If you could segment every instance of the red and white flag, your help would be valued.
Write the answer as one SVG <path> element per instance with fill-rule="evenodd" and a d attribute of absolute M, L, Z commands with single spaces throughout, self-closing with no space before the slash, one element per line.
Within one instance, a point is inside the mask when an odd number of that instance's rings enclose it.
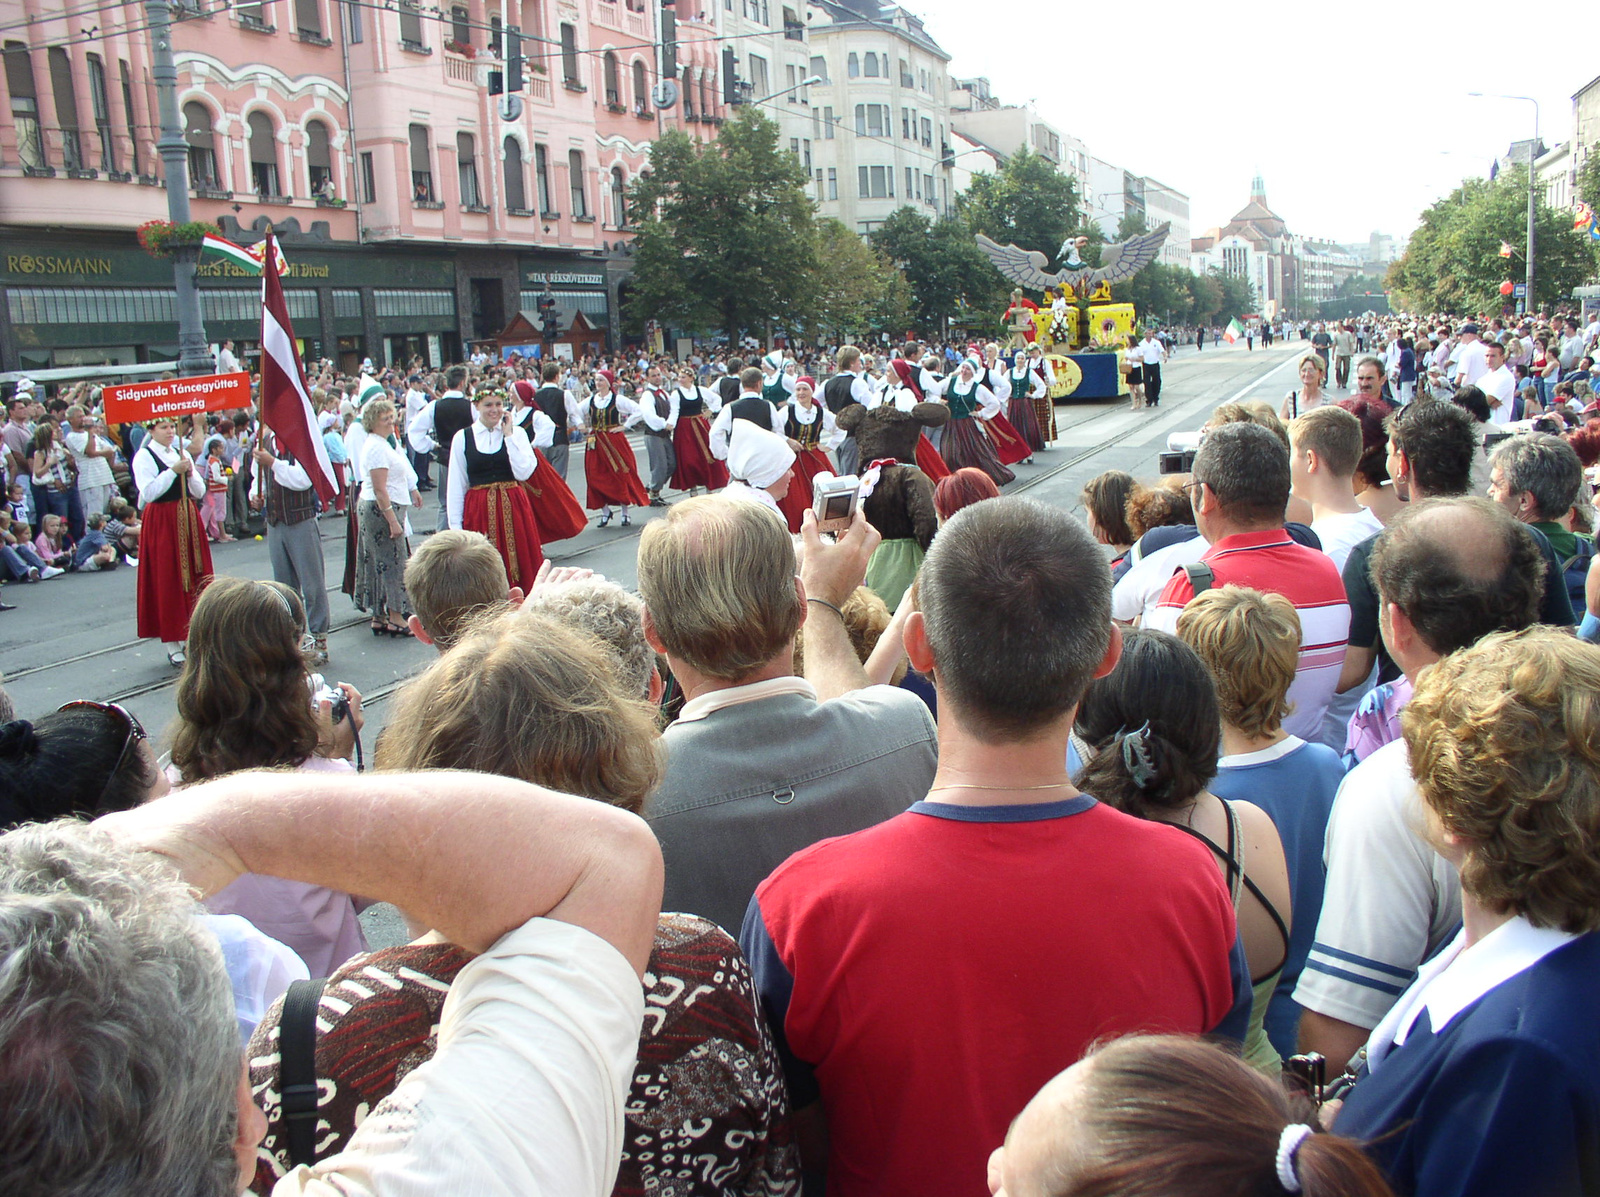
<path fill-rule="evenodd" d="M 311 403 L 278 271 L 267 270 L 263 271 L 263 298 L 260 406 L 262 423 L 272 431 L 281 447 L 287 450 L 305 469 L 317 493 L 326 504 L 337 495 L 332 464 L 319 431 L 317 418 Z M 269 233 L 266 244 L 266 256 L 277 253 L 275 238 Z"/>

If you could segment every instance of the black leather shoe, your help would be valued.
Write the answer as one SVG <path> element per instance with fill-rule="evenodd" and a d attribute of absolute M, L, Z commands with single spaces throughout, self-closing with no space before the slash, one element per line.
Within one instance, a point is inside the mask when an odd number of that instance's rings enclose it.
<path fill-rule="evenodd" d="M 2 600 L 0 600 L 0 611 L 9 611 L 17 609 L 16 605 L 6 603 Z"/>

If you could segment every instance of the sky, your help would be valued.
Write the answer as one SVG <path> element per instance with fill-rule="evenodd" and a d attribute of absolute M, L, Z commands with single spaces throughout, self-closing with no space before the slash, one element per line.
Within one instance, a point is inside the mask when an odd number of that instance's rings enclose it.
<path fill-rule="evenodd" d="M 899 0 L 952 57 L 954 77 L 986 76 L 1002 104 L 1034 103 L 1044 120 L 1085 143 L 1090 153 L 1136 174 L 1151 176 L 1189 196 L 1192 233 L 1224 224 L 1247 203 L 1252 176 L 1262 174 L 1269 204 L 1297 235 L 1364 243 L 1373 230 L 1406 236 L 1424 209 L 1468 177 L 1482 177 L 1511 141 L 1533 136 L 1533 104 L 1468 96 L 1473 91 L 1529 96 L 1539 103 L 1539 132 L 1548 147 L 1571 138 L 1573 94 L 1600 73 L 1600 56 L 1572 10 L 1553 10 L 1545 21 L 1479 0 L 1440 7 L 1411 0 L 1341 0 L 1333 5 L 1261 4 L 1226 10 L 1168 0 L 1103 8 L 1025 0 L 984 6 L 970 0 Z"/>

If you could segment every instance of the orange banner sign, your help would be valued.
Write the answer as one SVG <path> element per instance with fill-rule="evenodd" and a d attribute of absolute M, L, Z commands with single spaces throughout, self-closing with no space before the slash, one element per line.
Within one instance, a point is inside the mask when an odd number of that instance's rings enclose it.
<path fill-rule="evenodd" d="M 247 408 L 251 405 L 251 390 L 248 372 L 232 373 L 138 382 L 104 387 L 102 394 L 107 422 L 112 424 L 142 422 L 164 417 L 177 417 L 215 410 Z"/>

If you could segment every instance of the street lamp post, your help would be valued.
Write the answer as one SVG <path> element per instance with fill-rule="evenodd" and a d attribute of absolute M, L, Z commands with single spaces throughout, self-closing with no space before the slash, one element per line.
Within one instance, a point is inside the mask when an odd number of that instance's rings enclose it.
<path fill-rule="evenodd" d="M 171 44 L 171 6 L 168 0 L 146 0 L 153 45 L 152 74 L 156 86 L 161 133 L 156 146 L 162 159 L 170 222 L 183 225 L 191 220 L 188 191 L 187 146 L 177 104 L 176 73 Z M 198 245 L 179 245 L 172 248 L 179 334 L 179 373 L 185 377 L 213 373 L 217 367 L 208 349 L 195 281 L 199 249 Z"/>
<path fill-rule="evenodd" d="M 1533 104 L 1535 113 L 1534 134 L 1528 157 L 1528 191 L 1526 225 L 1526 248 L 1524 312 L 1531 315 L 1534 308 L 1535 254 L 1536 170 L 1536 163 L 1539 147 L 1539 104 L 1533 97 L 1473 92 L 1469 96 L 1528 102 Z"/>

